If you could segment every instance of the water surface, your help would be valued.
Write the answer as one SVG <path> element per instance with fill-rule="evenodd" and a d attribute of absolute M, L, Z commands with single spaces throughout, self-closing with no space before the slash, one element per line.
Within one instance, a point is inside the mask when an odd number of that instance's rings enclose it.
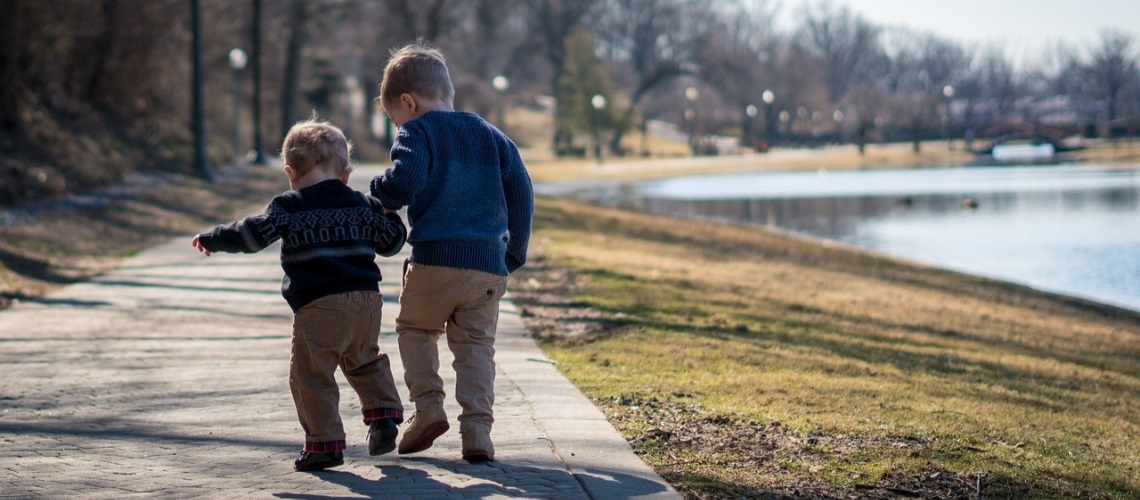
<path fill-rule="evenodd" d="M 1086 166 L 1008 167 L 718 175 L 678 178 L 649 182 L 593 194 L 600 199 L 663 214 L 713 218 L 773 226 L 807 235 L 839 241 L 928 264 L 1008 281 L 1140 311 L 1140 172 L 1134 169 Z"/>

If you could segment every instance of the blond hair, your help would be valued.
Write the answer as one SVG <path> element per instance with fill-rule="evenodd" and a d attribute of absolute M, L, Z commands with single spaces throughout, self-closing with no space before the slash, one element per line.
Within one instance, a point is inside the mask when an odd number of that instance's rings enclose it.
<path fill-rule="evenodd" d="M 432 99 L 450 99 L 454 97 L 454 88 L 450 79 L 444 56 L 440 51 L 421 41 L 417 41 L 392 52 L 384 70 L 378 100 L 381 107 L 396 102 L 402 94 L 413 94 Z"/>
<path fill-rule="evenodd" d="M 336 172 L 351 172 L 352 168 L 350 161 L 352 146 L 340 129 L 326 121 L 319 121 L 315 115 L 309 119 L 298 123 L 291 128 L 284 141 L 281 153 L 282 161 L 293 168 L 300 175 L 305 175 L 317 166 L 335 169 Z"/>

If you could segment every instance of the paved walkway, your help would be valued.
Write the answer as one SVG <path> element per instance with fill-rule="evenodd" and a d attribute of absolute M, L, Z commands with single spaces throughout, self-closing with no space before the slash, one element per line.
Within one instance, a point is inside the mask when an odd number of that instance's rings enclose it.
<path fill-rule="evenodd" d="M 0 497 L 37 498 L 432 498 L 679 498 L 678 494 L 640 460 L 599 411 L 566 380 L 536 346 L 509 301 L 504 302 L 499 332 L 495 438 L 497 462 L 470 465 L 461 460 L 457 421 L 432 449 L 417 455 L 369 457 L 357 400 L 341 376 L 341 408 L 349 443 L 344 467 L 318 473 L 296 473 L 291 466 L 302 439 L 287 384 L 291 314 L 279 292 L 281 273 L 275 248 L 255 255 L 200 256 L 185 237 L 163 244 L 126 261 L 120 268 L 94 281 L 69 286 L 47 297 L 0 311 Z M 381 349 L 392 354 L 397 380 L 403 377 L 394 335 L 401 259 L 381 259 L 385 302 Z M 445 381 L 453 387 L 448 349 L 442 348 Z M 447 410 L 452 419 L 460 413 L 450 395 Z M 371 171 L 355 174 L 354 182 L 368 181 Z"/>

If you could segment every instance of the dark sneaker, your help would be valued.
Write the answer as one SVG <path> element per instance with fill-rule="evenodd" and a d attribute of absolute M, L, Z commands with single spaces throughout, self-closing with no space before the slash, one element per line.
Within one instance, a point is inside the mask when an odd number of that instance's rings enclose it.
<path fill-rule="evenodd" d="M 302 451 L 294 463 L 295 471 L 316 471 L 345 464 L 344 463 L 342 451 L 326 453 L 318 453 Z"/>
<path fill-rule="evenodd" d="M 369 424 L 368 438 L 369 454 L 375 456 L 385 454 L 395 450 L 396 446 L 396 438 L 398 434 L 398 429 L 393 419 L 384 419 L 376 420 Z"/>

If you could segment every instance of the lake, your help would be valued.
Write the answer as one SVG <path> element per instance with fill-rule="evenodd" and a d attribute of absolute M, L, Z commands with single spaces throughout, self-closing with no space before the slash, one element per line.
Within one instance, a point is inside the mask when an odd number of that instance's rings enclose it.
<path fill-rule="evenodd" d="M 1140 169 L 1082 165 L 1039 167 L 987 167 L 798 173 L 761 173 L 686 177 L 577 192 L 594 200 L 667 215 L 720 219 L 775 227 L 815 237 L 839 241 L 905 259 L 1140 311 Z"/>

